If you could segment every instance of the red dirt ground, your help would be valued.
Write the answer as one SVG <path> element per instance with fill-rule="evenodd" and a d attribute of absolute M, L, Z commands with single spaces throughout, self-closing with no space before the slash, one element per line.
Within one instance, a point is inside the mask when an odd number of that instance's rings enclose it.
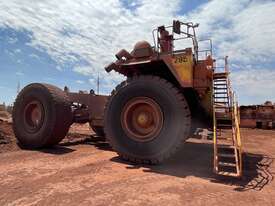
<path fill-rule="evenodd" d="M 273 179 L 275 168 L 273 161 L 275 154 L 275 131 L 268 130 L 242 129 L 242 133 L 244 141 L 245 156 L 244 179 L 224 178 L 218 177 L 212 173 L 212 146 L 211 141 L 190 139 L 179 153 L 161 165 L 156 166 L 134 165 L 120 160 L 106 142 L 96 141 L 87 126 L 74 126 L 65 140 L 59 145 L 53 148 L 36 151 L 21 150 L 16 144 L 10 125 L 5 123 L 0 123 L 0 140 L 1 135 L 10 140 L 8 144 L 0 144 L 0 205 L 124 205 L 158 205 L 162 206 L 175 205 L 210 205 L 214 206 L 223 205 L 271 205 L 275 205 L 275 183 Z"/>

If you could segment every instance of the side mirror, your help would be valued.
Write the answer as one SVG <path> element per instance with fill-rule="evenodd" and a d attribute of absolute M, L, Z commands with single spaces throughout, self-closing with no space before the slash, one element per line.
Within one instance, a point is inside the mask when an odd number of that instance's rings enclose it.
<path fill-rule="evenodd" d="M 181 25 L 180 21 L 176 20 L 174 20 L 173 23 L 173 32 L 177 34 L 180 34 L 181 32 Z"/>

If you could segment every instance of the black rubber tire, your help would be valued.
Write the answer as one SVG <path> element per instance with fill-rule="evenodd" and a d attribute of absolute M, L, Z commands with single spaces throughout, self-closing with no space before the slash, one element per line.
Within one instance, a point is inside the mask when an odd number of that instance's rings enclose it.
<path fill-rule="evenodd" d="M 104 128 L 99 126 L 91 126 L 92 130 L 96 133 L 97 136 L 101 137 L 105 137 Z"/>
<path fill-rule="evenodd" d="M 71 105 L 68 97 L 65 92 L 58 88 L 48 84 L 34 83 L 25 87 L 18 95 L 15 102 L 12 116 L 13 120 L 13 128 L 15 135 L 21 146 L 25 148 L 31 149 L 35 149 L 52 146 L 57 144 L 64 138 L 67 133 L 69 128 L 72 123 L 73 115 L 72 117 Z M 28 131 L 24 123 L 24 110 L 27 104 L 34 99 L 39 102 L 43 106 L 44 112 L 44 120 L 41 127 L 38 131 L 32 132 Z"/>
<path fill-rule="evenodd" d="M 188 137 L 191 121 L 190 111 L 187 103 L 182 93 L 168 81 L 155 76 L 138 76 L 127 80 L 118 85 L 110 97 L 105 109 L 104 127 L 107 140 L 109 141 L 115 151 L 124 159 L 132 162 L 150 164 L 157 164 L 168 158 L 178 150 Z M 158 103 L 161 108 L 164 115 L 164 121 L 163 126 L 158 136 L 153 140 L 145 142 L 139 142 L 132 139 L 127 136 L 122 127 L 120 119 L 121 113 L 124 105 L 131 99 L 140 96 L 145 96 L 151 98 Z"/>

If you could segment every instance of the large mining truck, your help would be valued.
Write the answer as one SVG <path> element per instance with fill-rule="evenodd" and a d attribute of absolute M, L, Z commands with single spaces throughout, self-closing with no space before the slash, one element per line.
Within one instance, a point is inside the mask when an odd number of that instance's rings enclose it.
<path fill-rule="evenodd" d="M 13 117 L 13 129 L 20 144 L 24 147 L 33 149 L 51 146 L 60 142 L 65 136 L 72 123 L 89 123 L 97 134 L 104 135 L 113 148 L 122 158 L 132 162 L 151 164 L 157 164 L 168 158 L 177 151 L 195 129 L 203 124 L 209 127 L 217 122 L 213 117 L 213 106 L 216 99 L 213 92 L 214 80 L 214 60 L 212 56 L 212 40 L 204 40 L 210 44 L 208 48 L 199 49 L 199 41 L 196 37 L 195 29 L 199 26 L 190 22 L 186 23 L 175 20 L 171 26 L 160 26 L 153 30 L 154 46 L 146 41 L 138 41 L 131 52 L 122 49 L 115 55 L 117 60 L 105 67 L 106 72 L 115 71 L 125 76 L 126 80 L 119 84 L 112 92 L 110 96 L 96 95 L 92 90 L 89 94 L 84 92 L 73 93 L 66 88 L 62 90 L 52 85 L 39 83 L 34 83 L 27 86 L 20 92 L 14 104 Z M 214 170 L 218 173 L 217 160 Z M 227 77 L 225 73 L 217 78 Z M 188 43 L 188 47 L 179 48 Z M 226 100 L 221 105 L 225 107 Z"/>

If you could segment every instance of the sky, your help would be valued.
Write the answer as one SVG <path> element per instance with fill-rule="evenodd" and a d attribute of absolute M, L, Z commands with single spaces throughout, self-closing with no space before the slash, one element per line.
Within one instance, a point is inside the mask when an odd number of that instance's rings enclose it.
<path fill-rule="evenodd" d="M 62 88 L 66 85 L 73 91 L 96 89 L 97 76 L 100 78 L 100 93 L 109 94 L 115 86 L 125 78 L 116 72 L 106 73 L 104 67 L 115 59 L 114 54 L 123 48 L 130 51 L 138 40 L 146 40 L 153 44 L 152 29 L 162 25 L 171 25 L 173 19 L 178 19 L 185 22 L 190 21 L 200 24 L 197 33 L 199 39 L 212 38 L 214 47 L 214 57 L 218 59 L 228 55 L 231 73 L 231 79 L 233 87 L 237 94 L 240 104 L 260 104 L 268 100 L 275 102 L 275 0 L 269 0 L 182 0 L 96 0 L 8 0 L 0 0 L 0 102 L 12 103 L 16 97 L 18 82 L 21 88 L 32 82 L 45 82 L 56 85 Z"/>

